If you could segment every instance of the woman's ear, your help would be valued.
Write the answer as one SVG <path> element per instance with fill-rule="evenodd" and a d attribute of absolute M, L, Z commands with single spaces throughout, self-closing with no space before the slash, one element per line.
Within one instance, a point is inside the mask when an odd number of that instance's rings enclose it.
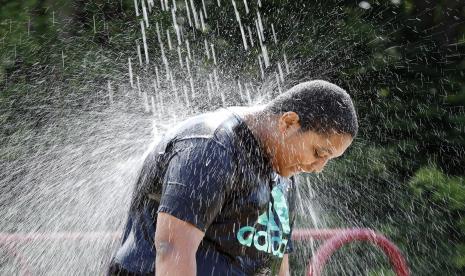
<path fill-rule="evenodd" d="M 278 127 L 280 132 L 284 135 L 292 134 L 297 131 L 300 130 L 300 125 L 299 118 L 298 114 L 292 111 L 288 111 L 290 112 L 286 112 L 279 117 Z"/>

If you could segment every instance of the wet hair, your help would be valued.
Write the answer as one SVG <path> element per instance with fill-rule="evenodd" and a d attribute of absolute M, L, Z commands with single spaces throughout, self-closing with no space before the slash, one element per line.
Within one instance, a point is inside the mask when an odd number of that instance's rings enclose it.
<path fill-rule="evenodd" d="M 281 114 L 291 111 L 297 113 L 300 119 L 299 122 L 303 131 L 311 130 L 321 134 L 328 134 L 334 131 L 341 134 L 349 134 L 354 138 L 358 131 L 358 126 L 357 117 L 353 103 L 348 93 L 343 89 L 336 85 L 326 81 L 319 80 L 312 81 L 301 83 L 293 87 L 270 102 L 265 108 L 273 114 Z"/>

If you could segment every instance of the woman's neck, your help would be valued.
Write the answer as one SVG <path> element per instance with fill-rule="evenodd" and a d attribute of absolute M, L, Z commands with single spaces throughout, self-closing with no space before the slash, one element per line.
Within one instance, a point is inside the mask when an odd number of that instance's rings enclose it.
<path fill-rule="evenodd" d="M 241 118 L 245 123 L 251 131 L 254 136 L 259 142 L 262 148 L 269 157 L 272 163 L 273 169 L 279 173 L 279 168 L 276 157 L 277 149 L 278 151 L 277 144 L 278 139 L 277 134 L 277 116 L 266 111 L 264 106 L 253 106 L 251 107 L 230 107 L 229 109 L 241 117 Z"/>

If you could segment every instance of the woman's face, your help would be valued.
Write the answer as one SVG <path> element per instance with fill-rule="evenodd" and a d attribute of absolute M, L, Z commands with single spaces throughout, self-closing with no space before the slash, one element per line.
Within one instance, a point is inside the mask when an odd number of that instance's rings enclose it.
<path fill-rule="evenodd" d="M 290 118 L 281 118 L 284 122 L 279 123 L 280 131 L 282 135 L 274 158 L 275 168 L 280 175 L 288 177 L 301 172 L 321 172 L 328 161 L 331 159 L 341 156 L 354 140 L 350 134 L 341 134 L 337 133 L 327 134 L 321 134 L 314 131 L 308 131 L 302 132 L 298 120 L 298 116 L 295 112 Z M 297 115 L 297 121 L 293 117 Z"/>

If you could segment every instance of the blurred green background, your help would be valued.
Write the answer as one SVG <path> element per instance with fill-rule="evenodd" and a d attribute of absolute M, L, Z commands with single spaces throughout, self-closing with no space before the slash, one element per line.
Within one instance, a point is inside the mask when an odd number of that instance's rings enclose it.
<path fill-rule="evenodd" d="M 322 175 L 308 177 L 323 227 L 368 227 L 380 231 L 396 243 L 405 254 L 413 275 L 465 275 L 465 2 L 461 0 L 424 1 L 416 0 L 366 1 L 262 0 L 262 12 L 267 24 L 273 23 L 279 38 L 278 45 L 270 46 L 270 56 L 276 56 L 285 51 L 293 69 L 283 85 L 288 88 L 299 81 L 320 78 L 334 82 L 348 90 L 355 101 L 360 121 L 360 134 L 343 159 L 331 163 Z M 32 108 L 37 104 L 51 108 L 91 108 L 91 100 L 56 103 L 55 97 L 61 93 L 74 93 L 81 96 L 87 93 L 100 93 L 97 88 L 105 87 L 107 81 L 124 82 L 127 78 L 127 57 L 135 53 L 134 40 L 141 35 L 132 0 L 110 1 L 89 0 L 49 1 L 45 0 L 11 1 L 2 0 L 0 7 L 0 143 L 18 137 L 24 129 L 16 123 L 19 117 L 29 122 L 32 129 L 46 123 L 47 110 Z M 201 34 L 217 44 L 218 58 L 225 69 L 230 64 L 240 64 L 229 71 L 236 75 L 257 76 L 256 49 L 244 54 L 230 1 L 218 8 L 215 1 L 205 1 L 214 11 L 209 14 L 209 22 L 217 22 Z M 379 251 L 369 251 L 363 245 L 346 248 L 334 258 L 325 272 L 330 275 L 391 275 L 389 265 Z M 170 13 L 155 11 L 151 14 L 169 26 L 171 18 Z M 307 255 L 300 260 L 293 260 L 295 274 L 300 274 Z M 2 152 L 2 158 L 15 158 L 15 152 Z M 200 38 L 192 47 L 201 47 L 203 42 Z M 252 7 L 257 1 L 249 1 Z"/>

